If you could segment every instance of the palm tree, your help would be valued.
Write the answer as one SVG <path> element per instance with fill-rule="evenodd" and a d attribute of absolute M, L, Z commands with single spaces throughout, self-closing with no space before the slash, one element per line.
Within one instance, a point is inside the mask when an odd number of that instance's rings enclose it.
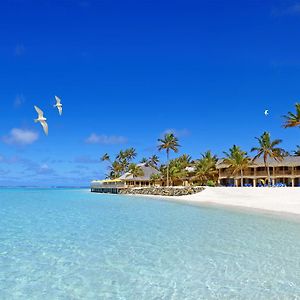
<path fill-rule="evenodd" d="M 295 103 L 296 113 L 288 112 L 288 114 L 284 116 L 285 120 L 285 122 L 283 126 L 285 128 L 296 127 L 300 126 L 300 103 Z"/>
<path fill-rule="evenodd" d="M 181 158 L 174 158 L 176 159 L 171 159 L 167 165 L 162 165 L 160 168 L 161 177 L 166 179 L 168 175 L 169 183 L 172 187 L 174 181 L 180 181 L 184 182 L 184 181 L 187 177 L 188 173 L 186 169 L 186 165 L 179 159 Z"/>
<path fill-rule="evenodd" d="M 137 155 L 136 150 L 134 148 L 131 148 L 127 149 L 124 151 L 124 155 L 126 160 L 129 161 L 133 160 Z"/>
<path fill-rule="evenodd" d="M 241 179 L 241 185 L 243 188 L 243 180 L 244 170 L 248 168 L 250 164 L 251 160 L 250 157 L 248 157 L 246 152 L 242 151 L 240 147 L 233 145 L 233 147 L 229 149 L 229 153 L 225 152 L 224 153 L 226 157 L 224 158 L 223 162 L 228 165 L 230 170 L 231 170 L 233 175 L 240 173 Z"/>
<path fill-rule="evenodd" d="M 116 157 L 116 160 L 121 161 L 125 160 L 126 159 L 126 155 L 125 151 L 121 150 L 120 150 Z"/>
<path fill-rule="evenodd" d="M 195 179 L 200 182 L 201 185 L 205 185 L 209 181 L 213 181 L 215 184 L 217 181 L 218 174 L 216 166 L 218 160 L 217 156 L 212 154 L 211 151 L 207 151 L 203 154 L 201 154 L 201 158 L 196 161 L 194 166 L 195 168 L 194 175 L 191 179 Z"/>
<path fill-rule="evenodd" d="M 269 167 L 268 158 L 271 158 L 277 161 L 281 161 L 283 158 L 285 150 L 281 148 L 277 147 L 281 142 L 282 144 L 282 140 L 278 139 L 271 141 L 270 133 L 266 132 L 265 132 L 258 138 L 257 136 L 256 139 L 258 140 L 259 146 L 257 147 L 253 147 L 250 152 L 256 151 L 257 153 L 255 157 L 254 156 L 253 161 L 258 158 L 262 156 L 268 176 L 268 185 L 270 185 L 271 181 L 270 171 Z"/>
<path fill-rule="evenodd" d="M 144 172 L 142 168 L 138 165 L 133 163 L 131 164 L 130 164 L 128 169 L 129 175 L 128 173 L 127 177 L 131 175 L 134 177 L 132 178 L 144 176 Z"/>
<path fill-rule="evenodd" d="M 149 165 L 155 168 L 157 168 L 157 166 L 159 162 L 159 157 L 156 155 L 152 155 L 149 159 L 148 161 Z"/>
<path fill-rule="evenodd" d="M 150 161 L 145 157 L 144 157 L 139 161 L 141 162 L 139 163 L 146 164 Z"/>
<path fill-rule="evenodd" d="M 158 139 L 158 141 L 160 144 L 158 146 L 158 150 L 160 151 L 165 150 L 167 155 L 167 186 L 169 186 L 169 158 L 170 150 L 174 151 L 176 154 L 178 151 L 178 147 L 180 147 L 179 143 L 178 145 L 178 140 L 174 135 L 173 133 L 166 133 L 163 139 Z"/>
<path fill-rule="evenodd" d="M 121 176 L 122 173 L 124 169 L 122 164 L 118 161 L 114 161 L 109 168 L 110 170 L 110 171 L 109 175 L 111 179 L 115 179 Z"/>
<path fill-rule="evenodd" d="M 162 177 L 161 178 L 161 174 L 152 174 L 150 177 L 150 179 L 151 183 L 155 185 L 156 183 L 161 181 Z"/>
<path fill-rule="evenodd" d="M 184 154 L 179 157 L 178 158 L 178 159 L 180 162 L 184 167 L 185 168 L 191 165 L 191 156 L 186 154 Z"/>
<path fill-rule="evenodd" d="M 108 153 L 106 153 L 99 159 L 103 162 L 106 161 L 110 161 L 110 157 Z"/>
<path fill-rule="evenodd" d="M 299 145 L 295 146 L 298 148 L 294 151 L 293 150 L 294 156 L 300 156 L 300 146 Z"/>

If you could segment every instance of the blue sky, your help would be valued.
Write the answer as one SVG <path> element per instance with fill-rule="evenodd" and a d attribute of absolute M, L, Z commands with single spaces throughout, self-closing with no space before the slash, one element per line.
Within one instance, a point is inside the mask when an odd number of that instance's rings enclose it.
<path fill-rule="evenodd" d="M 300 129 L 282 129 L 282 115 L 293 108 L 294 103 L 300 100 L 300 1 L 136 1 L 95 1 L 91 0 L 57 1 L 33 1 L 12 0 L 0 2 L 0 177 L 0 185 L 87 185 L 91 179 L 103 177 L 107 165 L 99 163 L 99 157 L 106 152 L 114 154 L 120 149 L 132 146 L 136 148 L 140 158 L 156 153 L 156 140 L 167 130 L 173 130 L 180 137 L 181 153 L 189 153 L 195 158 L 209 148 L 219 155 L 235 143 L 248 151 L 256 142 L 254 138 L 266 130 L 270 131 L 273 138 L 282 138 L 285 149 L 293 150 L 300 141 Z M 37 105 L 44 111 L 49 123 L 49 136 L 45 137 L 40 126 L 32 121 L 37 116 L 32 105 Z M 64 115 L 60 118 L 53 107 L 55 95 L 61 96 L 64 107 Z M 263 113 L 265 109 L 270 109 L 270 115 L 267 119 Z"/>

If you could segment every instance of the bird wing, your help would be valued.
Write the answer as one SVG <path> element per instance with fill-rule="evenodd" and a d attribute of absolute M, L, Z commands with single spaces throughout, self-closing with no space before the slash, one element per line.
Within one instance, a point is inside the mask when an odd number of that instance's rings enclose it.
<path fill-rule="evenodd" d="M 36 106 L 34 106 L 35 109 L 38 114 L 39 119 L 40 118 L 43 118 L 43 111 L 39 108 Z"/>
<path fill-rule="evenodd" d="M 43 128 L 46 135 L 48 135 L 48 125 L 46 121 L 42 121 L 40 122 Z"/>
<path fill-rule="evenodd" d="M 62 115 L 62 106 L 60 106 L 58 107 L 59 115 Z"/>
<path fill-rule="evenodd" d="M 55 96 L 56 102 L 56 104 L 61 104 L 61 99 L 59 97 Z"/>

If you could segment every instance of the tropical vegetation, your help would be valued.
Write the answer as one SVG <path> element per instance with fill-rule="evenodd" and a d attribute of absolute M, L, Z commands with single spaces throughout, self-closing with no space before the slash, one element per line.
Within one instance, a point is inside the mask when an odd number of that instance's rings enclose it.
<path fill-rule="evenodd" d="M 300 103 L 296 103 L 295 106 L 296 111 L 295 113 L 291 112 L 288 112 L 287 115 L 284 116 L 285 122 L 283 126 L 286 128 L 297 127 L 299 127 L 300 125 Z"/>
<path fill-rule="evenodd" d="M 251 158 L 247 156 L 247 152 L 243 151 L 239 146 L 233 145 L 233 147 L 229 149 L 229 152 L 224 152 L 225 156 L 223 163 L 227 164 L 229 168 L 229 169 L 234 177 L 238 174 L 240 175 L 241 181 L 241 186 L 244 186 L 244 182 L 243 180 L 244 176 L 244 172 L 249 166 L 251 162 Z"/>
<path fill-rule="evenodd" d="M 253 147 L 250 152 L 254 152 L 258 153 L 254 156 L 253 160 L 262 157 L 264 162 L 265 167 L 267 171 L 268 177 L 268 185 L 271 185 L 271 178 L 269 164 L 269 159 L 273 159 L 277 161 L 281 161 L 285 155 L 285 150 L 277 146 L 283 142 L 279 139 L 275 139 L 273 142 L 271 139 L 270 133 L 268 132 L 264 132 L 260 137 L 256 137 L 257 140 L 259 145 L 257 147 Z"/>
<path fill-rule="evenodd" d="M 167 181 L 167 186 L 169 186 L 169 168 L 170 170 L 169 162 L 169 158 L 170 152 L 171 150 L 177 153 L 180 146 L 178 142 L 178 138 L 172 133 L 166 133 L 163 138 L 158 139 L 159 144 L 158 146 L 158 150 L 160 151 L 164 150 L 166 151 L 167 159 L 166 173 Z"/>
<path fill-rule="evenodd" d="M 176 154 L 179 152 L 180 146 L 178 138 L 172 133 L 166 133 L 163 137 L 159 138 L 157 148 L 158 152 L 166 152 L 166 162 L 161 161 L 158 155 L 154 154 L 148 157 L 144 157 L 137 163 L 134 162 L 137 157 L 137 151 L 133 148 L 121 150 L 115 156 L 113 160 L 110 154 L 106 153 L 100 158 L 101 162 L 108 164 L 108 173 L 106 177 L 112 179 L 118 178 L 125 174 L 129 174 L 135 177 L 143 176 L 143 165 L 151 167 L 159 171 L 159 174 L 153 174 L 151 177 L 152 184 L 167 185 L 183 185 L 187 184 L 194 185 L 207 185 L 214 186 L 218 184 L 218 175 L 217 164 L 219 159 L 228 166 L 230 172 L 234 178 L 240 178 L 240 185 L 244 186 L 244 172 L 255 159 L 262 158 L 267 174 L 267 181 L 268 185 L 272 184 L 270 170 L 270 160 L 280 161 L 290 153 L 280 147 L 282 140 L 278 139 L 272 140 L 269 132 L 265 132 L 260 136 L 256 138 L 258 144 L 250 150 L 255 153 L 253 160 L 248 156 L 247 152 L 241 149 L 241 147 L 234 145 L 227 151 L 223 152 L 223 157 L 218 157 L 209 150 L 203 153 L 197 158 L 193 158 L 187 154 L 182 154 L 174 158 L 170 158 L 172 152 Z M 296 103 L 295 106 L 296 111 L 287 113 L 284 117 L 284 128 L 296 127 L 300 127 L 300 103 Z M 294 156 L 300 156 L 300 145 L 292 152 Z"/>

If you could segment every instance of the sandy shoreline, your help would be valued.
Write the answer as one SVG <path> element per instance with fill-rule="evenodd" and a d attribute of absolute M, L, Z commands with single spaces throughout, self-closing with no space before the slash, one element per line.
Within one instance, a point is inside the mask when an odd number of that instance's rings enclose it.
<path fill-rule="evenodd" d="M 172 197 L 142 195 L 146 197 L 157 198 L 164 200 L 173 201 L 194 205 L 211 206 L 221 206 L 237 210 L 258 211 L 284 216 L 288 216 L 300 220 L 300 188 L 247 188 L 215 187 L 208 187 L 203 191 L 196 194 L 186 196 Z"/>

